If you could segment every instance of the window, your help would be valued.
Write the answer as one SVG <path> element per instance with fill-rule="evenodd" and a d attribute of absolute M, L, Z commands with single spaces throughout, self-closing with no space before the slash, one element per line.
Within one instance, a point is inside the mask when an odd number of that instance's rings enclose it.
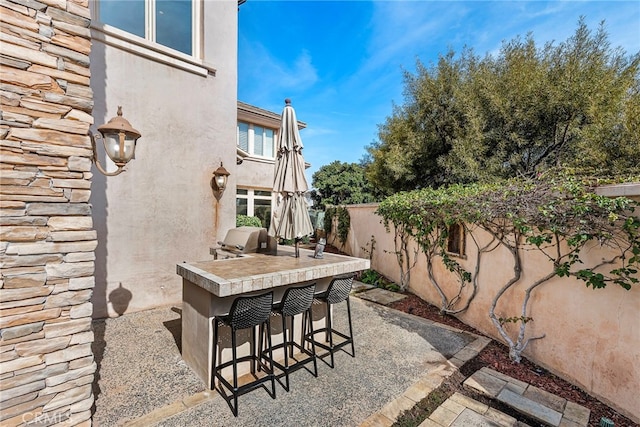
<path fill-rule="evenodd" d="M 249 151 L 249 125 L 246 123 L 238 123 L 238 147 L 242 150 L 248 153 Z"/>
<path fill-rule="evenodd" d="M 462 224 L 454 224 L 449 226 L 448 235 L 447 248 L 447 252 L 456 255 L 461 256 L 465 256 L 465 232 L 464 228 Z"/>
<path fill-rule="evenodd" d="M 272 208 L 272 196 L 270 191 L 266 191 L 249 189 L 237 189 L 236 206 L 236 215 L 245 215 L 258 217 L 261 221 L 263 227 L 268 229 L 270 224 Z"/>
<path fill-rule="evenodd" d="M 238 122 L 238 128 L 237 144 L 240 149 L 252 155 L 274 159 L 274 130 L 267 128 L 242 122 Z"/>
<path fill-rule="evenodd" d="M 99 21 L 138 36 L 195 57 L 195 35 L 199 33 L 194 27 L 197 1 L 193 0 L 100 0 L 98 4 Z"/>

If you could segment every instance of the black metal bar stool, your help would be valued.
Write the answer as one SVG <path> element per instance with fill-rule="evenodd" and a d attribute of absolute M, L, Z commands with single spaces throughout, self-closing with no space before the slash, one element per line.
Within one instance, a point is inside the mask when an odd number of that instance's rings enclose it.
<path fill-rule="evenodd" d="M 350 344 L 351 348 L 350 356 L 355 357 L 355 348 L 353 338 L 353 333 L 349 297 L 355 274 L 344 274 L 346 275 L 335 276 L 330 283 L 326 291 L 316 294 L 314 302 L 322 303 L 326 305 L 326 327 L 307 333 L 316 346 L 328 351 L 331 360 L 330 367 L 334 369 L 334 353 L 345 346 Z M 349 330 L 348 334 L 338 331 L 332 326 L 331 313 L 331 306 L 340 303 L 346 300 Z M 323 332 L 326 334 L 326 342 L 321 342 L 316 340 L 314 335 Z M 333 339 L 335 334 L 344 340 L 336 344 Z M 318 356 L 322 359 L 326 355 Z M 310 323 L 313 321 L 311 317 Z"/>
<path fill-rule="evenodd" d="M 215 389 L 215 378 L 219 380 L 219 391 L 230 407 L 236 418 L 238 414 L 238 396 L 260 387 L 265 388 L 272 398 L 276 399 L 270 333 L 266 334 L 267 348 L 265 358 L 260 350 L 256 354 L 255 337 L 255 326 L 262 326 L 266 326 L 266 332 L 270 330 L 270 317 L 273 301 L 273 291 L 258 295 L 238 297 L 233 301 L 229 313 L 221 316 L 217 316 L 213 319 L 214 325 L 212 374 L 211 385 Z M 220 324 L 231 327 L 231 340 L 232 360 L 216 366 L 218 339 L 218 332 Z M 250 355 L 237 358 L 237 340 L 236 336 L 237 330 L 251 329 Z M 255 379 L 240 386 L 238 384 L 238 363 L 251 362 L 251 372 Z M 231 365 L 233 369 L 233 384 L 223 377 L 222 370 Z M 256 373 L 256 365 L 259 371 L 264 371 L 264 376 L 258 377 Z M 271 393 L 266 386 L 265 382 L 271 382 Z M 227 396 L 223 386 L 231 392 L 231 396 Z M 263 357 L 269 362 L 268 364 L 263 362 Z M 260 332 L 264 331 L 261 327 Z"/>
<path fill-rule="evenodd" d="M 273 315 L 279 315 L 282 319 L 282 324 L 283 342 L 272 347 L 274 351 L 281 348 L 283 349 L 284 357 L 284 365 L 274 360 L 272 363 L 284 373 L 276 377 L 278 381 L 286 391 L 289 391 L 289 373 L 304 367 L 317 378 L 317 365 L 314 342 L 309 338 L 307 330 L 303 328 L 301 342 L 299 343 L 295 341 L 294 327 L 294 316 L 301 314 L 305 317 L 309 315 L 313 303 L 316 283 L 302 286 L 291 287 L 286 290 L 282 299 L 279 303 L 274 304 L 272 312 Z M 300 357 L 294 360 L 294 349 L 300 350 Z M 313 372 L 305 367 L 308 362 L 313 362 Z M 287 335 L 287 318 L 291 319 L 291 325 L 289 333 Z M 313 323 L 309 321 L 310 333 L 313 334 Z M 311 343 L 311 350 L 305 347 L 306 342 Z M 285 385 L 280 379 L 283 375 L 285 378 Z M 293 359 L 293 363 L 289 362 Z"/>

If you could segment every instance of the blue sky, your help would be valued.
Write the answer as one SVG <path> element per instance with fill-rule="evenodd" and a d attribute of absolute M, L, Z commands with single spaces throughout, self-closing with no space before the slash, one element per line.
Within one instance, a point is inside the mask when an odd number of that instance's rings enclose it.
<path fill-rule="evenodd" d="M 426 65 L 434 62 L 451 47 L 458 53 L 466 44 L 478 54 L 498 53 L 502 42 L 532 32 L 536 42 L 564 41 L 574 33 L 580 16 L 584 16 L 590 29 L 595 30 L 603 19 L 612 45 L 622 47 L 628 54 L 640 52 L 640 1 L 415 1 L 291 1 L 249 0 L 239 9 L 238 100 L 278 113 L 284 108 L 284 98 L 291 98 L 299 120 L 308 123 L 302 133 L 305 160 L 313 165 L 306 171 L 310 186 L 313 172 L 332 161 L 358 162 L 366 152 L 365 147 L 377 139 L 377 129 L 391 113 L 393 104 L 403 104 L 403 70 L 414 71 L 417 58 Z"/>

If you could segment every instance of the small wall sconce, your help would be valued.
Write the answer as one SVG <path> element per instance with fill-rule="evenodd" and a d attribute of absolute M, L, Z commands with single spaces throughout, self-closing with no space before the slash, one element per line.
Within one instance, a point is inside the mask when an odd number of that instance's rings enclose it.
<path fill-rule="evenodd" d="M 131 125 L 122 115 L 122 107 L 118 105 L 117 116 L 112 118 L 105 124 L 98 127 L 99 134 L 90 134 L 92 143 L 93 153 L 93 161 L 100 172 L 107 176 L 116 176 L 124 171 L 124 167 L 131 159 L 135 157 L 135 149 L 137 141 L 142 135 L 135 129 Z M 108 157 L 115 163 L 118 168 L 115 172 L 107 172 L 98 161 L 95 138 L 100 138 L 103 140 L 105 151 Z"/>
<path fill-rule="evenodd" d="M 227 186 L 228 177 L 230 174 L 223 166 L 222 161 L 220 165 L 213 173 L 213 177 L 211 181 L 211 186 L 213 190 L 217 193 L 216 195 L 219 200 Z"/>

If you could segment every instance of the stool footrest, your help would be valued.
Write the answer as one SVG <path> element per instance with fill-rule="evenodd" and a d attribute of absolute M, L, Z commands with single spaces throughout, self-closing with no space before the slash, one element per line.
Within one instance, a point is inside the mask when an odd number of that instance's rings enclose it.
<path fill-rule="evenodd" d="M 336 330 L 332 330 L 332 333 L 344 339 L 345 340 L 338 343 L 334 343 L 332 347 L 328 343 L 319 341 L 313 338 L 314 337 L 309 337 L 308 340 L 313 340 L 315 345 L 325 350 L 330 351 L 334 351 L 340 349 L 345 346 L 353 342 L 352 338 L 345 334 Z M 314 331 L 314 335 L 318 333 L 326 333 L 328 332 L 327 328 L 323 328 Z M 343 350 L 353 357 L 355 357 L 355 355 Z"/>
<path fill-rule="evenodd" d="M 273 361 L 273 365 L 284 373 L 288 372 L 292 372 L 302 367 L 307 363 L 312 362 L 316 356 L 309 350 L 305 348 L 296 342 L 291 343 L 281 343 L 274 346 L 273 347 L 274 352 L 282 347 L 286 352 L 292 345 L 296 348 L 302 353 L 309 357 L 303 360 L 299 360 L 295 359 L 295 363 L 287 366 L 275 360 Z M 317 372 L 313 375 L 317 377 Z"/>

